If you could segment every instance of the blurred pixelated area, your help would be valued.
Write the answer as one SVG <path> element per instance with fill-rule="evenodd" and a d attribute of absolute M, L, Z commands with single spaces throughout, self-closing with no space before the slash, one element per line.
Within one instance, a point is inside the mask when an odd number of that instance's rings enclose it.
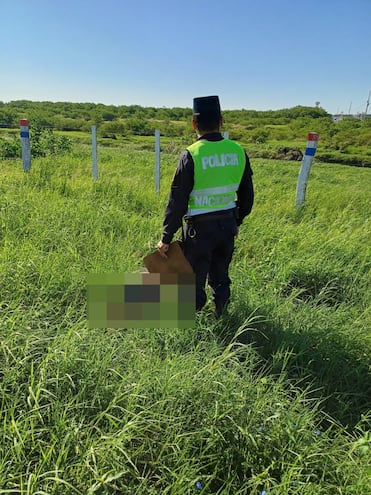
<path fill-rule="evenodd" d="M 124 327 L 139 328 L 149 327 L 180 328 L 195 327 L 195 275 L 188 273 L 181 274 L 175 273 L 131 273 L 120 274 L 112 273 L 110 274 L 89 274 L 87 282 L 87 293 L 88 299 L 87 303 L 88 323 L 89 328 L 120 328 Z"/>

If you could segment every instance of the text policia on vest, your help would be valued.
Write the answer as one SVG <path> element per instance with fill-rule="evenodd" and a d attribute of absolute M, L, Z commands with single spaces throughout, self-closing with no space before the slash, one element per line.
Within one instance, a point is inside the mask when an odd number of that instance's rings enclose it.
<path fill-rule="evenodd" d="M 233 153 L 228 153 L 219 155 L 217 154 L 202 157 L 202 167 L 204 171 L 209 167 L 213 168 L 214 167 L 234 166 L 238 165 L 238 158 L 237 154 Z"/>

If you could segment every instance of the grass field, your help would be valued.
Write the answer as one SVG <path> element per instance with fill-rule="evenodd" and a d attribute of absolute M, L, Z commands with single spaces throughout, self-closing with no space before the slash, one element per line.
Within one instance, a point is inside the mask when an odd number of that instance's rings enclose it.
<path fill-rule="evenodd" d="M 154 192 L 154 152 L 142 149 L 134 142 L 99 149 L 100 178 L 93 184 L 89 145 L 78 144 L 70 155 L 36 159 L 29 174 L 24 174 L 19 160 L 0 162 L 0 494 L 144 494 L 303 495 L 367 495 L 370 491 L 371 461 L 370 298 L 370 210 L 371 170 L 318 163 L 312 167 L 305 209 L 296 212 L 294 202 L 299 163 L 257 159 L 252 162 L 257 199 L 252 213 L 241 228 L 231 269 L 233 298 L 228 315 L 215 322 L 209 305 L 198 317 L 194 329 L 88 329 L 86 319 L 86 275 L 92 272 L 135 272 L 142 267 L 142 257 L 151 251 L 159 240 L 166 199 L 180 144 L 169 140 L 164 147 L 160 195 Z"/>

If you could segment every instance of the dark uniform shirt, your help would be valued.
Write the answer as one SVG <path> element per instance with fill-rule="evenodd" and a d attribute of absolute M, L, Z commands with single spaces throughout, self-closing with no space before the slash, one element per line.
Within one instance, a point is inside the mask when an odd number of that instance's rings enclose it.
<path fill-rule="evenodd" d="M 194 161 L 189 151 L 185 150 L 180 157 L 178 165 L 173 178 L 168 203 L 166 208 L 163 229 L 162 242 L 168 244 L 172 241 L 174 235 L 181 226 L 183 217 L 186 213 L 188 209 L 188 203 L 190 194 L 194 186 Z M 240 225 L 245 217 L 249 214 L 252 208 L 254 199 L 254 193 L 252 179 L 253 174 L 247 154 L 245 152 L 246 158 L 245 167 L 237 193 L 237 199 L 236 204 L 238 213 L 237 224 Z M 217 132 L 203 135 L 199 139 L 211 141 L 219 141 L 223 139 L 222 133 Z"/>

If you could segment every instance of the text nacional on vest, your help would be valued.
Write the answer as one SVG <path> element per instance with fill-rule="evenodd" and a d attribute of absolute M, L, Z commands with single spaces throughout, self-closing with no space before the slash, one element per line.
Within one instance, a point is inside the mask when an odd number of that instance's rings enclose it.
<path fill-rule="evenodd" d="M 202 195 L 195 194 L 193 195 L 194 199 L 194 204 L 197 208 L 197 206 L 205 206 L 212 207 L 225 206 L 229 204 L 234 201 L 234 193 L 227 195 L 216 196 L 206 195 Z M 233 206 L 235 205 L 233 202 Z"/>

